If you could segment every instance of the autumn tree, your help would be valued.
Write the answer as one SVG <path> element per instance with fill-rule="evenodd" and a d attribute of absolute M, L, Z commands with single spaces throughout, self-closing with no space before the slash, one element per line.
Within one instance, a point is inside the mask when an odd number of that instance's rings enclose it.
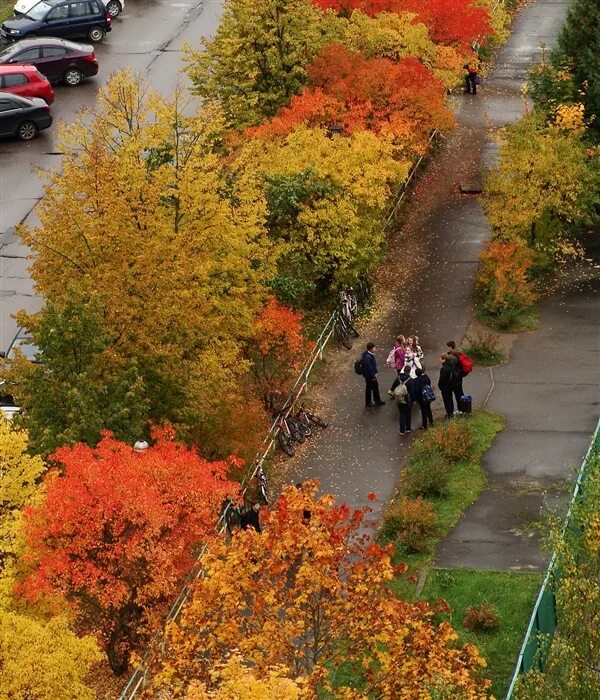
<path fill-rule="evenodd" d="M 534 112 L 506 130 L 500 149 L 498 166 L 489 172 L 486 182 L 483 201 L 487 216 L 496 236 L 505 239 L 521 238 L 534 245 L 538 239 L 550 245 L 589 221 L 594 187 L 592 183 L 598 174 L 589 161 L 598 157 L 595 151 L 589 153 L 581 139 L 583 124 L 574 112 L 568 120 L 563 110 L 556 123 L 546 124 L 544 119 Z"/>
<path fill-rule="evenodd" d="M 225 478 L 235 460 L 208 462 L 174 440 L 172 430 L 155 430 L 155 444 L 140 453 L 106 433 L 95 449 L 83 444 L 58 449 L 50 458 L 59 466 L 45 477 L 46 496 L 42 504 L 25 510 L 26 558 L 33 569 L 23 584 L 23 592 L 31 601 L 64 597 L 76 616 L 81 629 L 96 634 L 113 670 L 119 674 L 127 668 L 130 652 L 145 641 L 149 632 L 162 622 L 167 607 L 194 560 L 194 546 L 212 535 L 224 497 L 235 493 L 235 486 Z"/>
<path fill-rule="evenodd" d="M 214 39 L 207 40 L 202 51 L 187 50 L 187 71 L 194 85 L 194 89 L 204 100 L 220 102 L 230 123 L 236 127 L 244 127 L 259 123 L 266 117 L 273 116 L 278 109 L 300 90 L 306 81 L 305 67 L 324 45 L 335 39 L 341 33 L 341 24 L 332 13 L 324 13 L 315 6 L 311 0 L 228 0 Z"/>
<path fill-rule="evenodd" d="M 266 409 L 272 413 L 290 389 L 298 373 L 305 361 L 307 352 L 309 346 L 303 335 L 302 314 L 283 305 L 274 297 L 269 297 L 265 306 L 256 318 L 254 328 L 254 336 L 248 347 L 247 355 L 251 362 L 251 370 L 253 378 Z"/>
<path fill-rule="evenodd" d="M 297 267 L 290 270 L 284 265 L 288 255 L 299 265 L 303 279 L 312 281 L 318 289 L 324 290 L 354 283 L 360 275 L 371 270 L 377 262 L 383 238 L 382 217 L 393 189 L 405 178 L 410 162 L 396 160 L 392 139 L 364 131 L 356 131 L 348 137 L 332 137 L 326 130 L 298 127 L 283 139 L 266 141 L 255 139 L 245 145 L 246 162 L 266 179 L 269 201 L 289 201 L 289 226 L 274 226 L 270 234 L 285 251 L 280 270 L 285 274 L 296 274 Z M 310 172 L 305 199 L 289 200 L 290 188 L 303 187 L 301 175 Z"/>
<path fill-rule="evenodd" d="M 47 468 L 40 457 L 28 454 L 29 443 L 26 431 L 17 429 L 6 419 L 0 416 L 0 607 L 12 589 L 15 570 L 15 564 L 18 553 L 17 541 L 21 520 L 21 509 L 31 502 L 38 490 L 38 480 Z"/>
<path fill-rule="evenodd" d="M 365 59 L 360 53 L 349 51 L 341 45 L 330 45 L 306 68 L 313 88 L 305 88 L 302 94 L 293 98 L 289 106 L 282 108 L 277 116 L 268 123 L 250 131 L 253 135 L 264 138 L 287 133 L 298 124 L 305 124 L 310 127 L 338 125 L 344 127 L 344 134 L 366 129 L 395 135 L 397 148 L 409 157 L 422 152 L 432 129 L 446 129 L 453 125 L 453 118 L 445 103 L 445 92 L 442 84 L 417 59 L 409 57 L 394 61 L 387 59 Z"/>
<path fill-rule="evenodd" d="M 84 377 L 73 372 L 64 389 L 74 388 L 73 404 L 78 403 L 82 382 L 89 382 L 92 393 L 102 382 L 123 394 L 129 384 L 132 399 L 141 392 L 151 419 L 173 423 L 181 435 L 219 456 L 231 452 L 236 410 L 225 400 L 249 369 L 241 353 L 243 341 L 251 336 L 253 320 L 265 297 L 265 284 L 273 275 L 277 253 L 264 228 L 266 210 L 258 176 L 250 167 L 234 181 L 229 181 L 219 154 L 223 121 L 218 109 L 207 109 L 185 117 L 189 105 L 180 91 L 168 102 L 153 93 L 143 79 L 122 71 L 100 92 L 97 107 L 67 128 L 62 137 L 62 172 L 53 172 L 38 211 L 40 226 L 21 229 L 22 238 L 35 252 L 31 270 L 37 289 L 61 318 L 68 314 L 72 295 L 88 314 L 80 323 L 101 324 L 94 344 L 90 338 L 86 352 L 92 364 Z M 133 409 L 128 417 L 121 412 L 122 399 L 104 397 L 90 423 L 90 432 L 115 409 L 119 421 L 130 421 L 124 434 L 130 436 L 138 416 Z M 76 317 L 70 327 L 53 332 L 76 335 Z M 73 338 L 62 340 L 63 347 L 75 347 Z M 35 319 L 25 323 L 34 330 Z M 79 415 L 67 417 L 78 424 Z"/>
<path fill-rule="evenodd" d="M 229 654 L 237 654 L 253 677 L 267 677 L 273 669 L 280 669 L 292 680 L 303 681 L 310 698 L 326 696 L 356 698 L 382 697 L 425 698 L 442 689 L 456 697 L 485 698 L 489 683 L 478 676 L 485 663 L 473 646 L 456 644 L 457 635 L 448 623 L 435 621 L 435 608 L 426 603 L 409 603 L 394 596 L 388 585 L 395 573 L 388 549 L 381 549 L 365 536 L 363 518 L 365 512 L 334 505 L 333 496 L 316 496 L 316 483 L 308 482 L 303 489 L 287 488 L 267 517 L 263 534 L 247 531 L 236 534 L 230 544 L 220 543 L 211 548 L 203 562 L 205 574 L 194 584 L 191 599 L 177 623 L 168 625 L 164 655 L 153 671 L 150 697 L 159 697 L 163 686 L 176 698 L 184 698 L 194 683 L 205 683 L 209 689 L 219 690 L 220 680 L 212 675 L 213 667 L 226 662 Z M 350 670 L 354 680 L 346 680 Z"/>
<path fill-rule="evenodd" d="M 462 67 L 465 61 L 464 53 L 450 46 L 435 43 L 430 37 L 428 28 L 411 13 L 405 12 L 385 12 L 372 17 L 360 11 L 354 11 L 348 21 L 343 42 L 350 50 L 360 52 L 367 58 L 387 58 L 393 60 L 409 57 L 417 58 L 447 88 L 453 88 L 464 74 Z"/>

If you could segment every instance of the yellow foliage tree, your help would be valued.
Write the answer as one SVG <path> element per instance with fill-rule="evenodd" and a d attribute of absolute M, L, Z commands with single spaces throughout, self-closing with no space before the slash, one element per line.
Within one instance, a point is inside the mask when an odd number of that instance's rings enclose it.
<path fill-rule="evenodd" d="M 101 655 L 93 639 L 89 637 L 78 638 L 71 632 L 65 619 L 56 617 L 47 622 L 40 621 L 12 612 L 0 609 L 0 693 L 2 697 L 17 700 L 28 698 L 39 700 L 93 700 L 96 694 L 84 683 L 93 663 L 99 660 Z"/>
<path fill-rule="evenodd" d="M 264 298 L 263 282 L 271 277 L 275 255 L 269 239 L 264 234 L 265 206 L 256 176 L 250 168 L 234 181 L 227 180 L 218 154 L 223 118 L 214 107 L 189 116 L 190 106 L 180 91 L 168 102 L 152 92 L 143 79 L 125 71 L 116 74 L 99 96 L 97 107 L 63 132 L 63 171 L 52 173 L 38 212 L 41 224 L 35 228 L 22 228 L 21 235 L 35 253 L 31 272 L 39 292 L 56 305 L 66 304 L 74 292 L 101 313 L 108 338 L 102 352 L 103 362 L 117 371 L 134 358 L 147 390 L 153 419 L 173 422 L 183 435 L 201 442 L 210 434 L 218 451 L 227 452 L 232 446 L 218 443 L 230 421 L 223 398 L 247 367 L 241 355 L 241 341 L 252 334 L 252 321 Z"/>
<path fill-rule="evenodd" d="M 393 189 L 407 176 L 409 161 L 397 160 L 392 139 L 365 131 L 358 131 L 347 137 L 332 137 L 323 129 L 312 129 L 301 126 L 282 139 L 268 142 L 256 139 L 244 146 L 242 161 L 261 173 L 270 184 L 269 202 L 280 202 L 290 187 L 290 182 L 303 173 L 309 172 L 322 185 L 317 195 L 303 200 L 300 196 L 290 215 L 270 231 L 277 241 L 284 244 L 287 255 L 282 259 L 300 257 L 304 279 L 318 279 L 321 285 L 337 286 L 355 282 L 359 275 L 371 270 L 376 263 L 383 239 L 382 217 Z"/>
<path fill-rule="evenodd" d="M 38 489 L 37 481 L 46 468 L 40 456 L 32 456 L 27 453 L 28 443 L 27 431 L 15 429 L 9 421 L 0 416 L 0 605 L 8 600 L 13 583 L 16 558 L 18 554 L 18 537 L 21 521 L 21 509 L 32 501 Z"/>
<path fill-rule="evenodd" d="M 236 533 L 230 543 L 217 543 L 203 560 L 203 575 L 194 583 L 191 598 L 178 623 L 171 624 L 167 631 L 163 656 L 152 671 L 153 680 L 147 696 L 158 698 L 167 687 L 172 698 L 184 698 L 195 683 L 203 683 L 211 692 L 223 688 L 224 678 L 214 678 L 213 667 L 227 662 L 230 654 L 237 654 L 247 673 L 270 683 L 274 669 L 280 669 L 287 678 L 303 682 L 308 698 L 332 697 L 362 700 L 372 697 L 424 700 L 438 696 L 486 699 L 489 683 L 478 675 L 485 663 L 473 646 L 456 644 L 457 635 L 448 623 L 434 621 L 435 610 L 426 603 L 408 603 L 396 597 L 387 585 L 395 574 L 388 549 L 383 550 L 364 536 L 363 511 L 352 511 L 346 506 L 335 506 L 333 496 L 316 497 L 316 482 L 306 482 L 301 489 L 288 487 L 268 516 L 263 534 L 248 530 Z M 347 683 L 348 671 L 354 675 L 353 683 Z M 235 671 L 237 679 L 244 676 L 239 667 Z M 347 673 L 336 673 L 343 667 Z"/>

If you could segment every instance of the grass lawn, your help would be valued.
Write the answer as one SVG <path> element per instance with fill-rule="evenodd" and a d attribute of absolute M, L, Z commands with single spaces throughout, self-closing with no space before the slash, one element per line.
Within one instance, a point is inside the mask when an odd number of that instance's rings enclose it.
<path fill-rule="evenodd" d="M 412 555 L 401 551 L 396 552 L 395 561 L 405 563 L 409 566 L 408 575 L 401 577 L 394 582 L 393 587 L 401 597 L 412 599 L 415 593 L 415 587 L 419 574 L 424 567 L 430 566 L 434 559 L 437 543 L 444 538 L 457 523 L 464 510 L 475 502 L 487 483 L 486 473 L 481 464 L 482 457 L 491 445 L 497 433 L 502 429 L 503 421 L 499 415 L 485 410 L 478 410 L 460 419 L 469 421 L 475 446 L 470 458 L 453 466 L 447 494 L 444 498 L 431 498 L 439 519 L 439 526 L 437 538 L 431 542 L 428 551 Z"/>
<path fill-rule="evenodd" d="M 0 22 L 4 21 L 13 15 L 13 8 L 15 4 L 16 0 L 0 0 Z"/>
<path fill-rule="evenodd" d="M 508 687 L 516 659 L 541 581 L 541 574 L 525 573 L 458 570 L 432 570 L 429 575 L 421 597 L 432 602 L 444 597 L 452 609 L 451 624 L 460 636 L 460 641 L 474 644 L 489 663 L 485 675 L 493 681 L 492 693 L 497 700 L 502 700 Z M 482 603 L 490 603 L 496 610 L 500 619 L 500 628 L 494 632 L 472 633 L 462 625 L 466 608 Z"/>

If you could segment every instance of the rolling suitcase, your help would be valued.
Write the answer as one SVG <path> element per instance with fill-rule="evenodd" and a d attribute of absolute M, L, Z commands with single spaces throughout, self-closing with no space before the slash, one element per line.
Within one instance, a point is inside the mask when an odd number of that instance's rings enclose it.
<path fill-rule="evenodd" d="M 458 409 L 463 413 L 472 413 L 472 397 L 469 395 L 463 395 L 460 399 Z"/>

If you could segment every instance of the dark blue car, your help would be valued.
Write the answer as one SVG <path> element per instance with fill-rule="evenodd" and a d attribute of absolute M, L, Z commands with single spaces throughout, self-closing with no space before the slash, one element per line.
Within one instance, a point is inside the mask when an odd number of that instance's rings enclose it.
<path fill-rule="evenodd" d="M 95 42 L 101 41 L 111 29 L 111 18 L 104 5 L 102 0 L 43 0 L 28 11 L 25 15 L 4 21 L 0 29 L 0 37 L 6 41 L 14 41 L 33 36 L 50 36 L 64 38 L 86 37 Z"/>

